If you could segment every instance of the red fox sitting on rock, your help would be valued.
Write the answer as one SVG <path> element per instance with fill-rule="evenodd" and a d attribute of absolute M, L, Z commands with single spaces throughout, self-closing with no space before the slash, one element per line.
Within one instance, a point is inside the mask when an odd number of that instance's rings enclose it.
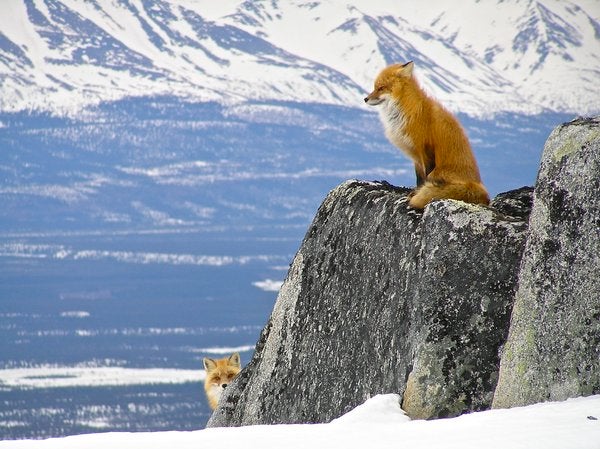
<path fill-rule="evenodd" d="M 413 61 L 405 64 L 395 64 L 384 69 L 376 78 L 373 91 L 364 99 L 367 104 L 380 107 L 379 113 L 384 126 L 386 136 L 393 144 L 401 149 L 414 162 L 417 181 L 417 186 L 409 196 L 409 205 L 416 209 L 423 209 L 430 201 L 438 199 L 454 199 L 477 204 L 489 204 L 489 196 L 481 180 L 477 164 L 467 137 L 457 119 L 438 102 L 430 97 L 422 90 L 413 76 Z"/>

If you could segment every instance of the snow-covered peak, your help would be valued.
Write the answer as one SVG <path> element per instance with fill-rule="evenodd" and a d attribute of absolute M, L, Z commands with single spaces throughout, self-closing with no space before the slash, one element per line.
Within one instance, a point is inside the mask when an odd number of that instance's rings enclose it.
<path fill-rule="evenodd" d="M 129 96 L 173 95 L 196 101 L 235 103 L 251 101 L 289 101 L 326 103 L 362 108 L 361 101 L 379 70 L 389 63 L 414 59 L 420 79 L 425 88 L 453 109 L 476 115 L 507 111 L 535 113 L 544 110 L 590 113 L 599 111 L 600 95 L 593 86 L 600 84 L 600 8 L 595 0 L 578 2 L 518 0 L 492 2 L 464 1 L 457 7 L 442 1 L 398 3 L 392 0 L 317 1 L 165 0 L 118 2 L 67 0 L 4 1 L 0 18 L 0 110 L 46 109 L 55 112 L 73 112 L 87 105 Z"/>

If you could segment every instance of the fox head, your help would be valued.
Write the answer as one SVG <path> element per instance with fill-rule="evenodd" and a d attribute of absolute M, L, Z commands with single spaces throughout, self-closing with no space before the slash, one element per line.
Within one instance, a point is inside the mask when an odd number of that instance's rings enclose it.
<path fill-rule="evenodd" d="M 240 357 L 237 352 L 226 358 L 218 359 L 204 358 L 203 363 L 206 370 L 206 378 L 205 383 L 207 387 L 215 387 L 220 390 L 225 388 L 235 377 L 241 371 Z"/>
<path fill-rule="evenodd" d="M 411 61 L 404 64 L 397 64 L 391 65 L 382 70 L 375 80 L 374 89 L 364 100 L 367 104 L 374 106 L 379 105 L 387 99 L 391 98 L 393 89 L 394 90 L 402 89 L 402 86 L 410 79 L 411 79 L 414 66 L 414 63 Z"/>
<path fill-rule="evenodd" d="M 235 353 L 228 357 L 220 359 L 203 358 L 203 363 L 206 370 L 205 389 L 209 405 L 213 410 L 217 407 L 221 394 L 230 382 L 234 379 L 241 369 L 239 353 Z"/>

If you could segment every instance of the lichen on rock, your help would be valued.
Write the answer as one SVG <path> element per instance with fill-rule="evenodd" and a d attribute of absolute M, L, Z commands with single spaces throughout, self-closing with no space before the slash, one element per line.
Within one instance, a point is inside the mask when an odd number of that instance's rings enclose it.
<path fill-rule="evenodd" d="M 576 120 L 557 127 L 546 142 L 535 190 L 528 237 L 521 267 L 510 332 L 502 358 L 499 383 L 494 397 L 494 407 L 508 407 L 600 393 L 600 270 L 600 118 Z"/>

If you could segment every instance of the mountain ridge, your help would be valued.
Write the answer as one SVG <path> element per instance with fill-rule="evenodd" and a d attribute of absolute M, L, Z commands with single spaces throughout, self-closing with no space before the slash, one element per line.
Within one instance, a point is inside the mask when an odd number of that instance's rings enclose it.
<path fill-rule="evenodd" d="M 415 60 L 418 76 L 425 88 L 454 110 L 477 116 L 506 112 L 533 114 L 544 111 L 590 113 L 598 110 L 598 94 L 590 94 L 588 85 L 600 81 L 600 9 L 592 2 L 514 1 L 482 4 L 468 1 L 457 11 L 435 2 L 423 6 L 408 2 L 401 10 L 389 0 L 374 4 L 361 0 L 340 4 L 326 0 L 318 2 L 249 2 L 233 1 L 217 6 L 202 1 L 170 0 L 109 4 L 96 1 L 83 3 L 73 0 L 58 2 L 13 0 L 2 7 L 8 12 L 0 22 L 0 76 L 2 80 L 1 111 L 43 110 L 61 114 L 77 113 L 84 107 L 131 96 L 170 95 L 193 101 L 216 101 L 226 105 L 253 101 L 287 101 L 341 105 L 361 108 L 362 95 L 371 88 L 373 78 L 384 65 L 406 59 Z"/>

